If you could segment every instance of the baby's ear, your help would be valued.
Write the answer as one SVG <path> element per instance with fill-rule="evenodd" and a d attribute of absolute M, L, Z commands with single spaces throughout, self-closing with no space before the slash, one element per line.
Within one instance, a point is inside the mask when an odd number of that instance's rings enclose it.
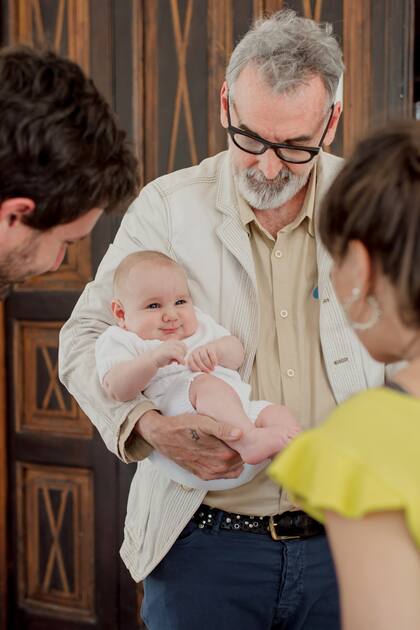
<path fill-rule="evenodd" d="M 119 300 L 115 299 L 113 299 L 111 304 L 111 308 L 114 316 L 116 319 L 120 327 L 124 327 L 125 321 L 125 310 L 122 304 Z"/>

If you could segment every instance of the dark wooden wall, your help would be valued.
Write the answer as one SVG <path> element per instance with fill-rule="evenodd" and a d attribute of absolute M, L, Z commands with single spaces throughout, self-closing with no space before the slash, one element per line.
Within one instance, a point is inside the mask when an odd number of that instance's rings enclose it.
<path fill-rule="evenodd" d="M 122 217 L 104 217 L 89 240 L 72 247 L 61 270 L 17 287 L 0 313 L 0 595 L 1 601 L 0 628 L 38 629 L 131 629 L 142 627 L 136 617 L 142 589 L 134 586 L 118 557 L 128 488 L 134 468 L 121 465 L 108 453 L 87 419 L 57 380 L 57 335 L 87 280 L 92 277 Z M 255 16 L 282 8 L 282 0 L 0 0 L 0 34 L 2 44 L 24 42 L 37 46 L 46 44 L 78 61 L 105 94 L 134 141 L 140 160 L 143 183 L 174 169 L 190 165 L 226 147 L 226 134 L 219 124 L 219 91 L 229 53 Z M 347 71 L 344 86 L 344 116 L 333 151 L 345 155 L 370 125 L 398 116 L 412 115 L 413 0 L 289 0 L 287 4 L 310 18 L 331 21 L 344 49 Z M 4 385 L 8 387 L 6 410 Z M 7 591 L 8 621 L 5 616 Z"/>

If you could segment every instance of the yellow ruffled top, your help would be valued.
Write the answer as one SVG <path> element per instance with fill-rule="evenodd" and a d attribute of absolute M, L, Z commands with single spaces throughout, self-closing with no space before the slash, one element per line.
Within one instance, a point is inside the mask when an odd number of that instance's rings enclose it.
<path fill-rule="evenodd" d="M 379 388 L 366 391 L 353 397 L 335 409 L 321 427 L 306 432 L 297 437 L 274 461 L 267 470 L 273 481 L 286 488 L 299 506 L 316 519 L 324 522 L 324 510 L 330 510 L 350 518 L 357 518 L 369 513 L 387 510 L 404 510 L 408 528 L 416 543 L 420 548 L 420 400 L 407 394 L 387 388 Z"/>

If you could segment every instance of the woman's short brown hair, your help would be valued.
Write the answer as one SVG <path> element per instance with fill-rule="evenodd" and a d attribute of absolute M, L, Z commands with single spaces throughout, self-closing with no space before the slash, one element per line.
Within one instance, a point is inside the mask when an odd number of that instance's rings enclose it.
<path fill-rule="evenodd" d="M 367 249 L 373 261 L 389 279 L 398 291 L 401 318 L 409 325 L 420 326 L 420 123 L 413 120 L 390 124 L 386 128 L 377 131 L 359 143 L 351 157 L 337 177 L 325 198 L 320 217 L 320 235 L 329 252 L 337 259 L 344 255 L 351 240 L 360 240 Z"/>

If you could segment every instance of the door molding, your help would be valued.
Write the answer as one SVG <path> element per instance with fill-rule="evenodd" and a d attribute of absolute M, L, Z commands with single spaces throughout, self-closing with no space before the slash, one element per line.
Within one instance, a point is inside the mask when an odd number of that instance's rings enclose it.
<path fill-rule="evenodd" d="M 0 630 L 6 630 L 7 594 L 7 461 L 6 457 L 7 453 L 7 446 L 6 441 L 7 437 L 6 426 L 6 389 L 5 385 L 6 381 L 5 358 L 5 331 L 4 304 L 0 302 Z"/>

